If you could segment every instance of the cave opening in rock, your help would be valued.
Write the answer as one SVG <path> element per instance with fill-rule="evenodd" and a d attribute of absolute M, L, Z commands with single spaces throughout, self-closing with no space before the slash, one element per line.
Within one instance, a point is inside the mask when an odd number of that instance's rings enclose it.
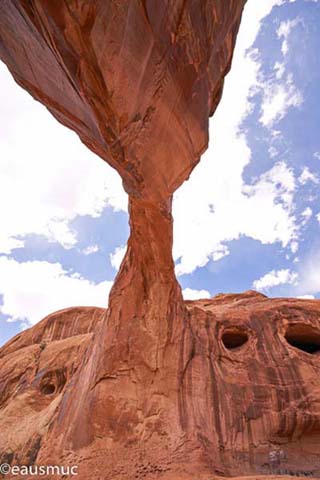
<path fill-rule="evenodd" d="M 292 325 L 288 326 L 285 334 L 285 338 L 290 345 L 300 350 L 310 354 L 315 354 L 320 352 L 320 330 L 318 330 L 309 325 L 303 324 L 298 325 Z"/>
<path fill-rule="evenodd" d="M 54 394 L 55 390 L 55 385 L 51 383 L 47 384 L 45 384 L 41 386 L 41 392 L 45 395 L 50 395 Z"/>
<path fill-rule="evenodd" d="M 236 349 L 244 345 L 248 340 L 248 336 L 246 332 L 242 330 L 234 328 L 233 329 L 229 329 L 224 332 L 222 336 L 222 341 L 225 347 L 228 349 L 233 350 L 231 349 Z"/>

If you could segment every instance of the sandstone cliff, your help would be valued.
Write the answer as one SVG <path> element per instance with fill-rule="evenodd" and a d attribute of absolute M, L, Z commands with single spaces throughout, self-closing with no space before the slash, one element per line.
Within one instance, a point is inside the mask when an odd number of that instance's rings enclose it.
<path fill-rule="evenodd" d="M 319 420 L 318 387 L 319 303 L 282 300 L 273 301 L 252 292 L 239 296 L 222 296 L 211 301 L 184 302 L 175 276 L 172 255 L 172 194 L 188 177 L 208 143 L 208 120 L 220 100 L 224 77 L 230 67 L 235 40 L 245 0 L 162 1 L 150 0 L 1 0 L 0 5 L 0 58 L 5 61 L 17 82 L 45 105 L 60 122 L 76 131 L 84 143 L 118 171 L 128 194 L 131 232 L 127 252 L 110 295 L 108 309 L 77 309 L 55 314 L 9 343 L 1 351 L 0 383 L 3 393 L 0 407 L 1 457 L 13 463 L 78 464 L 80 478 L 123 479 L 143 478 L 184 479 L 208 479 L 215 474 L 292 473 L 312 476 L 319 474 Z M 315 352 L 303 352 L 287 342 L 307 346 Z"/>

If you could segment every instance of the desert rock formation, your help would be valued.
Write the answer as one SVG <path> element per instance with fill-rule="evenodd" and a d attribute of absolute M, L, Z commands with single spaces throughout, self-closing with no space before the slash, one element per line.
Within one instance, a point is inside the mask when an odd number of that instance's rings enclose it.
<path fill-rule="evenodd" d="M 96 433 L 86 445 L 78 446 L 58 462 L 79 465 L 80 478 L 86 478 L 90 472 L 93 478 L 119 478 L 210 479 L 214 476 L 251 474 L 270 475 L 320 476 L 319 455 L 320 427 L 319 377 L 320 373 L 320 301 L 270 299 L 254 291 L 236 295 L 218 295 L 213 300 L 185 301 L 184 322 L 189 328 L 179 349 L 180 356 L 187 359 L 177 392 L 179 426 L 174 425 L 174 414 L 171 419 L 171 430 L 163 429 L 167 423 L 159 406 L 159 401 L 166 406 L 165 415 L 170 411 L 166 399 L 176 383 L 168 378 L 159 383 L 159 375 L 148 370 L 144 378 L 132 380 L 146 404 L 154 381 L 159 391 L 150 398 L 148 415 L 143 416 L 141 411 L 130 410 L 124 405 L 114 426 L 108 426 L 108 435 Z M 79 307 L 56 312 L 29 330 L 18 335 L 0 350 L 0 383 L 2 390 L 0 410 L 1 444 L 1 461 L 16 464 L 48 463 L 54 444 L 50 430 L 55 426 L 78 371 L 83 368 L 82 360 L 95 332 L 108 313 L 104 309 Z M 110 412 L 127 387 L 126 402 L 133 396 L 127 376 L 118 368 L 117 373 L 101 380 L 108 385 L 100 407 L 107 423 Z M 96 414 L 94 405 L 88 415 L 92 419 Z M 141 379 L 147 391 L 143 396 Z"/>
<path fill-rule="evenodd" d="M 0 55 L 19 84 L 45 105 L 59 121 L 76 132 L 84 143 L 119 172 L 129 197 L 130 233 L 127 252 L 111 292 L 107 310 L 75 308 L 54 314 L 32 329 L 18 336 L 1 349 L 0 459 L 13 463 L 79 465 L 79 478 L 130 480 L 136 478 L 173 480 L 208 479 L 215 475 L 272 474 L 320 475 L 319 454 L 319 302 L 269 299 L 256 293 L 219 296 L 210 301 L 184 302 L 175 276 L 172 255 L 172 194 L 190 174 L 208 144 L 208 120 L 220 101 L 224 77 L 230 68 L 235 41 L 245 0 L 205 0 L 201 1 L 169 0 L 1 0 L 0 5 Z"/>

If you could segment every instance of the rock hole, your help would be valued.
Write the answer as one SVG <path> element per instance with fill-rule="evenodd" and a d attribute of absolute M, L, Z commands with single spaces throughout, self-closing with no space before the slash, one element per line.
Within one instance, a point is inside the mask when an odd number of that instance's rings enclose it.
<path fill-rule="evenodd" d="M 245 331 L 235 328 L 231 329 L 229 329 L 224 332 L 222 336 L 222 341 L 224 345 L 226 348 L 231 350 L 239 348 L 245 344 L 248 340 L 248 335 Z"/>
<path fill-rule="evenodd" d="M 47 395 L 51 395 L 60 393 L 63 389 L 67 379 L 66 374 L 65 368 L 57 370 L 45 372 L 40 382 L 40 390 L 42 394 Z"/>
<path fill-rule="evenodd" d="M 285 338 L 290 345 L 300 350 L 310 354 L 315 354 L 320 352 L 320 330 L 318 330 L 309 325 L 303 324 L 298 325 L 289 325 L 285 334 Z"/>
<path fill-rule="evenodd" d="M 43 393 L 45 395 L 50 395 L 54 394 L 56 389 L 54 384 L 50 383 L 49 384 L 45 384 L 41 386 L 41 393 Z"/>

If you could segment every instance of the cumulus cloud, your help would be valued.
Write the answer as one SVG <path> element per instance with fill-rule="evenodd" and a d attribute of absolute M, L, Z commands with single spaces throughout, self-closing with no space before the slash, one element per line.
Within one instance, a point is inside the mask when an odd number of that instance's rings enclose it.
<path fill-rule="evenodd" d="M 303 225 L 304 225 L 311 219 L 313 212 L 311 208 L 309 207 L 307 207 L 302 211 L 301 216 L 303 217 L 302 224 Z"/>
<path fill-rule="evenodd" d="M 125 255 L 127 248 L 127 246 L 119 246 L 118 248 L 117 246 L 114 252 L 110 254 L 110 261 L 113 268 L 118 271 L 120 267 L 122 261 Z"/>
<path fill-rule="evenodd" d="M 252 91 L 267 88 L 264 97 L 265 113 L 265 126 L 271 127 L 286 114 L 292 100 L 281 100 L 281 88 L 289 88 L 295 100 L 291 106 L 297 106 L 302 99 L 283 63 L 275 65 L 274 73 L 277 84 L 261 82 L 259 52 L 251 49 L 264 19 L 275 5 L 283 4 L 283 0 L 248 1 L 239 35 L 231 74 L 227 77 L 223 99 L 210 127 L 213 143 L 189 181 L 176 193 L 174 204 L 175 228 L 174 251 L 178 274 L 189 273 L 211 260 L 218 261 L 229 252 L 227 242 L 245 235 L 265 243 L 279 242 L 284 246 L 293 245 L 297 234 L 293 201 L 296 184 L 292 170 L 283 162 L 278 162 L 251 183 L 246 183 L 243 178 L 244 169 L 251 162 L 251 153 L 245 134 L 241 132 L 241 123 L 252 110 Z M 4 67 L 0 64 L 0 99 L 1 103 L 0 126 L 1 157 L 0 176 L 2 186 L 0 202 L 7 207 L 1 210 L 0 252 L 9 253 L 13 248 L 23 245 L 23 237 L 30 233 L 42 234 L 50 241 L 59 241 L 66 249 L 77 243 L 77 232 L 71 230 L 70 221 L 78 215 L 99 216 L 107 204 L 116 210 L 127 210 L 127 199 L 118 176 L 110 167 L 87 150 L 73 133 L 57 123 L 45 109 L 14 84 Z M 66 271 L 59 263 L 37 262 L 19 263 L 6 257 L 0 257 L 0 295 L 4 295 L 1 312 L 13 319 L 24 319 L 33 324 L 50 312 L 73 304 L 105 306 L 112 282 L 93 283 L 77 274 Z M 207 290 L 185 289 L 182 294 L 188 299 L 211 298 Z M 117 270 L 127 247 L 120 246 L 110 256 L 111 265 Z M 96 245 L 90 245 L 82 252 L 88 255 L 95 252 Z M 275 137 L 280 133 L 273 128 L 269 133 Z"/>
<path fill-rule="evenodd" d="M 0 150 L 1 154 L 0 173 L 1 188 L 0 193 L 0 221 L 1 225 L 0 240 L 0 252 L 9 253 L 12 249 L 23 245 L 23 236 L 30 234 L 44 235 L 49 241 L 57 241 L 67 249 L 77 243 L 76 232 L 71 229 L 70 221 L 79 215 L 99 216 L 107 204 L 116 210 L 126 210 L 127 200 L 117 173 L 85 147 L 74 133 L 61 125 L 49 114 L 47 110 L 16 85 L 4 65 L 0 61 Z"/>
<path fill-rule="evenodd" d="M 301 175 L 299 176 L 298 180 L 300 184 L 304 185 L 308 182 L 313 182 L 311 183 L 317 184 L 319 183 L 319 179 L 316 174 L 312 173 L 308 167 L 306 166 L 305 166 L 302 171 Z"/>
<path fill-rule="evenodd" d="M 260 241 L 264 244 L 279 242 L 286 246 L 295 239 L 297 229 L 293 212 L 293 196 L 295 188 L 295 180 L 292 171 L 282 162 L 278 163 L 271 169 L 260 176 L 257 182 L 252 185 L 246 185 L 240 176 L 232 175 L 230 164 L 235 157 L 229 157 L 230 163 L 224 164 L 227 171 L 223 171 L 220 164 L 206 165 L 211 171 L 218 170 L 217 174 L 205 177 L 200 169 L 193 177 L 193 185 L 187 183 L 183 188 L 182 193 L 176 196 L 174 208 L 175 220 L 174 253 L 179 260 L 176 269 L 178 275 L 192 272 L 195 268 L 203 266 L 211 259 L 217 260 L 230 252 L 222 242 L 236 239 L 243 235 Z M 198 199 L 191 194 L 197 191 Z M 196 179 L 198 188 L 193 187 Z"/>
<path fill-rule="evenodd" d="M 99 251 L 99 246 L 96 244 L 92 245 L 90 245 L 83 249 L 82 252 L 85 255 L 90 255 Z"/>
<path fill-rule="evenodd" d="M 227 246 L 220 244 L 219 246 L 218 244 L 215 250 L 212 254 L 212 257 L 214 261 L 217 261 L 230 254 L 230 252 Z"/>
<path fill-rule="evenodd" d="M 273 287 L 285 284 L 297 284 L 298 275 L 296 272 L 292 272 L 288 269 L 282 269 L 280 270 L 273 270 L 263 276 L 259 279 L 253 282 L 253 288 L 260 291 L 266 291 Z"/>
<path fill-rule="evenodd" d="M 197 290 L 189 288 L 187 288 L 182 291 L 183 297 L 186 301 L 187 300 L 208 299 L 211 298 L 211 293 L 206 290 Z"/>
<path fill-rule="evenodd" d="M 296 295 L 312 295 L 320 293 L 320 248 L 316 249 L 313 249 L 300 265 L 299 268 L 299 283 L 296 290 Z"/>
<path fill-rule="evenodd" d="M 60 309 L 72 306 L 95 306 L 106 307 L 108 302 L 108 296 L 113 282 L 107 281 L 96 284 L 84 278 L 77 273 L 71 273 L 67 271 L 58 263 L 51 263 L 44 261 L 32 261 L 20 263 L 3 255 L 0 259 L 0 295 L 2 295 L 2 305 L 0 305 L 0 313 L 9 316 L 9 320 L 24 320 L 30 325 L 35 324 L 48 314 Z"/>
<path fill-rule="evenodd" d="M 251 162 L 251 152 L 245 135 L 241 130 L 241 124 L 252 109 L 252 90 L 261 87 L 259 55 L 255 50 L 250 50 L 260 29 L 263 18 L 269 14 L 272 8 L 283 2 L 270 0 L 262 2 L 249 2 L 246 6 L 236 48 L 232 69 L 226 80 L 223 98 L 210 125 L 211 142 L 209 150 L 205 153 L 190 179 L 175 194 L 173 208 L 175 221 L 174 228 L 174 257 L 177 263 L 176 270 L 178 275 L 190 273 L 199 267 L 205 266 L 210 259 L 216 260 L 229 253 L 226 243 L 245 235 L 265 243 L 281 242 L 284 247 L 295 240 L 297 229 L 293 212 L 293 196 L 295 188 L 295 180 L 292 170 L 283 162 L 279 162 L 252 183 L 246 184 L 243 178 L 244 169 Z"/>

